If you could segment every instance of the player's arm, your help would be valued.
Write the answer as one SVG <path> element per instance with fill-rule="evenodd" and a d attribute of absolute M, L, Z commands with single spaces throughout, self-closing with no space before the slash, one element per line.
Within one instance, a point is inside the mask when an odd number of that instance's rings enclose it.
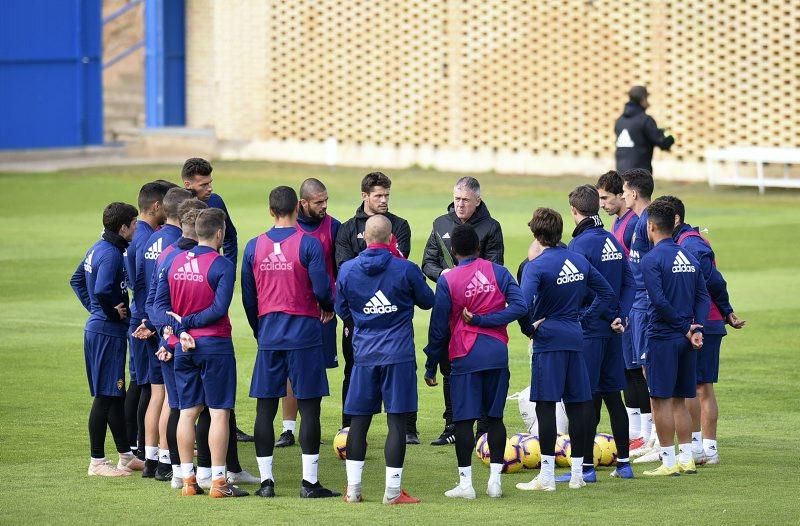
<path fill-rule="evenodd" d="M 710 304 L 711 298 L 708 293 L 706 282 L 701 272 L 695 272 L 696 280 L 695 287 L 694 306 L 693 311 L 695 324 L 703 325 L 706 323 L 710 309 Z"/>
<path fill-rule="evenodd" d="M 414 302 L 416 306 L 424 310 L 428 310 L 433 307 L 435 299 L 435 295 L 427 283 L 425 277 L 420 269 L 414 264 L 409 262 L 408 269 L 406 272 L 412 287 L 414 298 Z"/>
<path fill-rule="evenodd" d="M 527 308 L 524 297 L 520 288 L 507 269 L 495 263 L 494 269 L 498 284 L 506 299 L 506 307 L 501 311 L 494 313 L 483 315 L 473 314 L 471 324 L 481 327 L 503 327 L 521 318 L 527 314 Z"/>
<path fill-rule="evenodd" d="M 627 258 L 623 258 L 623 271 L 622 282 L 620 291 L 619 306 L 619 311 L 618 315 L 623 321 L 628 317 L 635 295 L 636 284 Z"/>
<path fill-rule="evenodd" d="M 183 325 L 166 312 L 174 312 L 171 302 L 169 283 L 169 272 L 165 271 L 158 274 L 157 277 L 156 288 L 150 322 L 154 325 L 160 335 L 163 335 L 164 328 L 168 326 L 172 328 L 173 334 L 178 335 L 185 331 Z"/>
<path fill-rule="evenodd" d="M 337 280 L 336 285 L 337 291 L 335 301 L 335 313 L 344 321 L 352 320 L 352 315 L 347 298 L 345 293 L 346 285 L 345 281 L 346 273 L 342 273 Z"/>
<path fill-rule="evenodd" d="M 449 317 L 452 306 L 448 284 L 443 276 L 437 282 L 435 299 L 429 325 L 428 338 L 428 345 L 423 349 L 427 357 L 425 364 L 425 377 L 431 379 L 435 377 L 437 369 L 442 353 L 446 351 L 450 338 Z"/>
<path fill-rule="evenodd" d="M 163 265 L 158 265 L 150 279 L 147 288 L 147 295 L 144 307 L 145 320 L 144 323 L 147 328 L 152 331 L 156 330 L 155 324 L 151 321 L 154 315 L 154 304 L 157 285 L 161 275 L 168 273 L 168 267 L 165 261 Z"/>
<path fill-rule="evenodd" d="M 331 292 L 331 288 L 330 279 L 327 273 L 324 260 L 324 251 L 320 241 L 306 234 L 301 241 L 301 261 L 308 270 L 310 281 L 311 279 L 312 289 L 322 311 L 333 312 L 334 307 Z"/>
<path fill-rule="evenodd" d="M 217 258 L 210 267 L 208 273 L 208 284 L 215 292 L 214 300 L 212 305 L 196 313 L 183 316 L 181 322 L 185 330 L 194 328 L 205 327 L 214 323 L 226 315 L 229 311 L 232 299 L 235 281 L 235 268 L 227 259 Z"/>
<path fill-rule="evenodd" d="M 254 337 L 258 338 L 258 302 L 255 278 L 253 271 L 253 263 L 255 248 L 255 240 L 251 240 L 247 245 L 244 252 L 241 270 L 241 280 L 242 302 L 248 322 L 253 332 Z"/>
<path fill-rule="evenodd" d="M 396 234 L 398 248 L 407 260 L 408 259 L 411 251 L 411 229 L 409 223 L 403 219 L 398 227 Z"/>
<path fill-rule="evenodd" d="M 331 234 L 334 245 L 333 249 L 331 252 L 333 275 L 334 279 L 338 278 L 339 268 L 336 262 L 335 253 L 335 240 L 337 239 L 338 233 L 341 227 L 341 223 L 335 218 L 331 218 L 332 220 L 331 230 Z"/>
<path fill-rule="evenodd" d="M 617 300 L 616 295 L 606 279 L 599 271 L 590 264 L 588 266 L 587 285 L 596 294 L 591 304 L 583 314 L 583 318 L 591 318 L 598 315 L 605 316 L 608 312 L 610 305 L 617 305 Z"/>
<path fill-rule="evenodd" d="M 351 238 L 354 234 L 355 224 L 355 220 L 349 220 L 341 226 L 337 233 L 334 250 L 336 266 L 339 269 L 343 263 L 356 257 L 357 253 L 353 251 L 351 244 Z"/>
<path fill-rule="evenodd" d="M 94 285 L 94 294 L 101 308 L 109 320 L 122 320 L 127 319 L 116 308 L 117 304 L 114 290 L 118 290 L 120 284 L 116 281 L 117 275 L 117 265 L 122 264 L 121 253 L 119 257 L 120 261 L 117 262 L 113 256 L 108 254 L 103 258 L 93 267 L 96 272 L 96 277 Z"/>
<path fill-rule="evenodd" d="M 81 260 L 72 276 L 70 280 L 70 286 L 81 303 L 87 311 L 90 311 L 90 298 L 86 281 L 84 266 L 84 260 Z"/>
<path fill-rule="evenodd" d="M 625 230 L 623 234 L 623 241 L 627 249 L 630 250 L 632 245 L 633 235 L 636 229 L 637 219 L 630 219 L 627 224 Z"/>
<path fill-rule="evenodd" d="M 500 223 L 494 220 L 494 226 L 491 230 L 485 241 L 486 245 L 484 248 L 484 258 L 495 264 L 502 265 L 504 264 L 504 244 L 502 230 Z"/>
<path fill-rule="evenodd" d="M 707 286 L 708 293 L 723 315 L 727 317 L 733 310 L 732 306 L 730 305 L 726 282 L 724 278 L 717 268 L 713 265 L 713 254 L 709 249 L 698 252 L 693 252 L 699 263 L 702 274 Z"/>
<path fill-rule="evenodd" d="M 522 333 L 532 339 L 534 332 L 533 324 L 534 322 L 533 315 L 538 291 L 540 278 L 532 264 L 525 264 L 522 268 L 522 284 L 521 289 L 526 309 L 525 314 L 518 320 Z"/>
<path fill-rule="evenodd" d="M 229 212 L 224 202 L 220 196 L 214 193 L 217 201 L 216 206 L 225 212 L 225 235 L 223 241 L 223 256 L 233 264 L 235 270 L 237 265 L 238 249 L 238 236 L 237 231 L 233 223 Z"/>
<path fill-rule="evenodd" d="M 682 319 L 674 309 L 670 301 L 666 298 L 663 287 L 661 268 L 656 257 L 651 258 L 643 258 L 641 261 L 641 267 L 644 283 L 651 303 L 660 316 L 664 319 L 671 329 L 683 335 L 687 334 L 690 330 L 691 326 L 690 322 Z"/>
<path fill-rule="evenodd" d="M 674 143 L 674 138 L 671 136 L 666 136 L 663 130 L 658 128 L 654 119 L 650 115 L 644 120 L 643 132 L 648 141 L 655 146 L 663 150 L 669 150 Z"/>
<path fill-rule="evenodd" d="M 440 264 L 441 258 L 441 250 L 436 235 L 435 227 L 431 233 L 425 247 L 424 251 L 422 269 L 425 276 L 435 282 L 437 281 L 443 270 L 443 268 Z"/>

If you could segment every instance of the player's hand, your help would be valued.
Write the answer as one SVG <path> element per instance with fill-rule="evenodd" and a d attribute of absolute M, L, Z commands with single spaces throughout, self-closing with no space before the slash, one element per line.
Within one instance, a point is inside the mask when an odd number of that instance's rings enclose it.
<path fill-rule="evenodd" d="M 736 329 L 740 329 L 744 327 L 746 323 L 746 321 L 737 317 L 735 313 L 731 312 L 726 318 L 727 323 L 732 327 Z"/>
<path fill-rule="evenodd" d="M 183 352 L 194 350 L 196 347 L 196 343 L 194 339 L 190 334 L 186 332 L 182 332 L 180 335 L 180 341 L 182 348 Z"/>
<path fill-rule="evenodd" d="M 175 313 L 171 311 L 166 311 L 166 314 L 170 316 L 175 319 L 178 323 L 181 323 L 182 321 L 182 317 L 176 313 Z"/>
<path fill-rule="evenodd" d="M 532 261 L 538 257 L 543 252 L 544 248 L 539 242 L 538 240 L 534 240 L 529 246 L 528 253 L 527 257 L 528 261 Z"/>
<path fill-rule="evenodd" d="M 611 328 L 615 333 L 620 334 L 624 333 L 625 329 L 625 328 L 622 322 L 621 318 L 615 318 L 611 325 Z"/>
<path fill-rule="evenodd" d="M 693 349 L 697 350 L 701 349 L 703 345 L 703 333 L 697 332 L 692 334 L 690 339 Z"/>
<path fill-rule="evenodd" d="M 541 318 L 543 319 L 536 320 L 533 324 L 532 326 L 534 331 L 538 330 L 539 326 L 544 322 L 546 318 Z"/>
<path fill-rule="evenodd" d="M 462 311 L 462 318 L 464 322 L 468 324 L 472 324 L 473 318 L 473 314 L 470 312 L 465 308 Z"/>
<path fill-rule="evenodd" d="M 424 379 L 426 384 L 430 387 L 434 387 L 438 385 L 435 374 L 433 377 L 429 377 L 426 375 Z"/>
<path fill-rule="evenodd" d="M 166 347 L 162 346 L 157 350 L 156 357 L 161 361 L 166 362 L 172 359 L 172 353 L 169 352 Z"/>
<path fill-rule="evenodd" d="M 141 324 L 140 324 L 131 335 L 138 339 L 145 340 L 149 338 L 155 334 L 154 331 L 150 330 L 146 325 L 144 319 Z"/>
<path fill-rule="evenodd" d="M 162 335 L 164 340 L 168 340 L 174 333 L 174 332 L 171 326 L 165 326 L 163 330 L 163 335 Z"/>
<path fill-rule="evenodd" d="M 324 324 L 328 323 L 334 318 L 335 314 L 334 312 L 321 310 L 320 321 Z"/>
<path fill-rule="evenodd" d="M 689 330 L 686 334 L 687 339 L 692 340 L 692 337 L 694 333 L 697 329 L 704 327 L 703 326 L 699 324 L 691 324 Z"/>
<path fill-rule="evenodd" d="M 120 320 L 125 320 L 128 316 L 128 311 L 124 303 L 119 303 L 119 304 L 114 307 L 114 308 L 117 312 Z"/>

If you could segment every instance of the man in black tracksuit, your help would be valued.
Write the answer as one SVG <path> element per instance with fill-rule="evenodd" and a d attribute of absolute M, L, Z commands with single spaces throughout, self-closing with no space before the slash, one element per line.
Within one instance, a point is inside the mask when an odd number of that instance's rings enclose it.
<path fill-rule="evenodd" d="M 664 130 L 657 127 L 655 120 L 644 112 L 649 107 L 648 98 L 648 92 L 644 86 L 634 86 L 629 93 L 629 101 L 625 106 L 622 116 L 618 118 L 615 124 L 616 150 L 616 170 L 621 172 L 637 168 L 645 169 L 652 173 L 652 159 L 654 147 L 668 151 L 675 142 L 674 137 L 665 135 Z"/>
<path fill-rule="evenodd" d="M 454 201 L 448 206 L 448 213 L 437 218 L 433 224 L 433 230 L 425 248 L 422 271 L 430 279 L 436 283 L 442 273 L 450 271 L 441 248 L 442 242 L 450 252 L 450 237 L 454 228 L 461 224 L 470 224 L 478 234 L 480 245 L 480 257 L 500 265 L 504 265 L 504 244 L 500 223 L 490 216 L 487 206 L 481 199 L 479 182 L 474 177 L 461 177 L 454 186 Z M 444 445 L 455 442 L 455 427 L 452 421 L 452 405 L 450 395 L 450 364 L 447 354 L 443 352 L 439 366 L 442 375 L 445 410 L 443 417 L 445 421 L 445 428 L 439 438 L 433 441 L 430 445 Z M 484 417 L 478 420 L 477 437 L 486 431 L 486 422 Z"/>
<path fill-rule="evenodd" d="M 367 219 L 373 215 L 382 214 L 392 223 L 392 233 L 388 250 L 397 257 L 408 258 L 411 250 L 411 230 L 407 220 L 388 212 L 388 207 L 391 184 L 391 180 L 382 172 L 374 172 L 366 175 L 361 182 L 361 194 L 363 202 L 356 211 L 355 216 L 341 225 L 336 236 L 334 254 L 337 270 L 345 262 L 355 258 L 361 252 L 366 249 L 367 244 L 363 236 Z M 342 407 L 347 396 L 353 364 L 353 353 L 352 340 L 353 324 L 352 320 L 343 320 L 342 352 L 345 362 L 342 390 Z M 407 423 L 406 443 L 420 444 L 416 427 L 417 413 L 412 413 Z M 342 412 L 342 427 L 350 427 L 350 417 Z"/>

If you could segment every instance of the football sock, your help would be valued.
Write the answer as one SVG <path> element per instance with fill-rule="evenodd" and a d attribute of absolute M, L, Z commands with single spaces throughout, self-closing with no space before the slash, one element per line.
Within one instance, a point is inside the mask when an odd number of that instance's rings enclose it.
<path fill-rule="evenodd" d="M 571 457 L 571 474 L 572 478 L 582 478 L 583 470 L 583 457 Z"/>
<path fill-rule="evenodd" d="M 667 468 L 671 468 L 675 466 L 676 462 L 675 449 L 673 444 L 668 446 L 661 446 L 661 459 L 663 463 Z"/>
<path fill-rule="evenodd" d="M 289 431 L 293 433 L 295 432 L 296 426 L 296 421 L 294 420 L 283 420 L 283 432 Z"/>
<path fill-rule="evenodd" d="M 627 407 L 626 410 L 628 415 L 629 427 L 629 436 L 634 439 L 641 437 L 641 414 L 639 408 L 631 408 Z"/>
<path fill-rule="evenodd" d="M 159 450 L 157 446 L 145 446 L 145 456 L 146 460 L 158 460 L 159 456 Z"/>
<path fill-rule="evenodd" d="M 703 451 L 702 433 L 698 431 L 699 432 L 692 432 L 692 442 L 691 440 L 692 451 L 696 453 L 702 453 Z"/>
<path fill-rule="evenodd" d="M 459 486 L 465 489 L 472 488 L 472 469 L 471 465 L 463 467 L 458 467 L 459 477 Z M 491 481 L 491 474 L 490 479 Z"/>
<path fill-rule="evenodd" d="M 540 476 L 544 482 L 552 481 L 554 479 L 555 467 L 555 456 L 549 455 L 541 455 L 541 463 Z"/>
<path fill-rule="evenodd" d="M 312 484 L 318 483 L 318 474 L 319 454 L 302 454 L 302 464 L 303 480 L 304 480 Z"/>
<path fill-rule="evenodd" d="M 403 468 L 401 467 L 386 467 L 386 474 L 385 479 L 386 483 L 385 494 L 387 498 L 392 499 L 400 495 L 401 489 L 402 474 Z"/>
<path fill-rule="evenodd" d="M 685 444 L 679 444 L 679 459 L 681 464 L 689 463 L 692 459 L 692 443 L 687 443 Z"/>
<path fill-rule="evenodd" d="M 705 452 L 706 456 L 713 456 L 718 453 L 717 446 L 717 441 L 710 439 L 703 439 L 703 448 Z"/>
<path fill-rule="evenodd" d="M 266 480 L 274 480 L 272 468 L 273 464 L 273 456 L 269 456 L 267 457 L 256 457 L 257 463 L 258 465 L 261 482 L 263 482 Z"/>
<path fill-rule="evenodd" d="M 642 436 L 646 442 L 650 440 L 652 436 L 653 424 L 653 420 L 652 413 L 642 413 L 641 416 L 642 425 L 641 423 L 642 431 Z"/>
<path fill-rule="evenodd" d="M 168 449 L 159 449 L 158 452 L 158 461 L 163 464 L 171 465 L 171 462 L 170 453 Z"/>
<path fill-rule="evenodd" d="M 183 476 L 183 478 L 187 478 L 195 474 L 194 464 L 190 462 L 191 463 L 181 463 L 180 469 Z"/>
<path fill-rule="evenodd" d="M 494 483 L 498 484 L 501 483 L 501 476 L 503 465 L 503 463 L 490 463 L 490 473 L 489 482 L 490 484 Z M 470 478 L 470 486 L 471 484 L 471 476 Z"/>
<path fill-rule="evenodd" d="M 212 480 L 224 479 L 226 475 L 226 469 L 224 465 L 222 466 L 212 466 L 211 471 L 212 469 Z"/>
<path fill-rule="evenodd" d="M 204 467 L 198 466 L 197 471 L 197 475 L 198 479 L 210 479 L 212 475 L 212 471 L 211 467 Z"/>
<path fill-rule="evenodd" d="M 362 479 L 362 475 L 365 463 L 362 459 L 361 461 L 351 460 L 346 460 L 346 464 L 347 482 L 348 486 L 358 486 L 360 487 Z"/>

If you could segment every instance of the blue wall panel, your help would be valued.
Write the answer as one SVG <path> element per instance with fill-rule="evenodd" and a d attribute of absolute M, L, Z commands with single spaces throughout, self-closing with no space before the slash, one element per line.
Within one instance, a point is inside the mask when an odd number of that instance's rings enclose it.
<path fill-rule="evenodd" d="M 54 147 L 70 147 L 102 143 L 101 0 L 1 0 L 0 5 L 0 149 Z"/>
<path fill-rule="evenodd" d="M 146 92 L 146 123 L 148 127 L 177 126 L 185 126 L 185 94 L 186 90 L 185 71 L 185 5 L 183 0 L 146 0 L 145 8 L 146 76 L 145 86 Z"/>

